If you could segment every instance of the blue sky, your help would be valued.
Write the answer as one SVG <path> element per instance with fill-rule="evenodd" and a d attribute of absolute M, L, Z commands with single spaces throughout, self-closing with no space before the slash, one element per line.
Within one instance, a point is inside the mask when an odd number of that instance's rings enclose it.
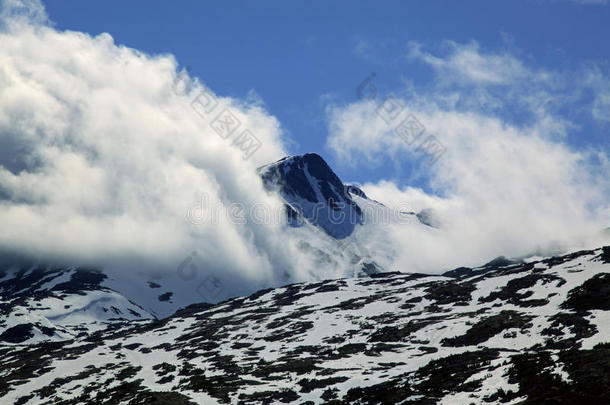
<path fill-rule="evenodd" d="M 109 32 L 116 42 L 150 53 L 172 53 L 183 67 L 220 95 L 245 99 L 252 89 L 261 98 L 270 114 L 276 116 L 289 136 L 288 147 L 290 153 L 318 152 L 324 156 L 343 178 L 365 182 L 389 178 L 401 184 L 411 182 L 426 187 L 426 179 L 406 174 L 412 169 L 409 157 L 405 156 L 400 164 L 382 159 L 373 164 L 353 160 L 345 165 L 327 145 L 329 105 L 342 106 L 357 102 L 356 87 L 374 71 L 379 97 L 398 92 L 407 100 L 410 95 L 407 89 L 417 91 L 420 97 L 427 97 L 443 75 L 419 58 L 408 58 L 409 44 L 417 43 L 426 54 L 447 58 L 452 52 L 447 40 L 464 47 L 474 43 L 482 55 L 509 55 L 523 63 L 529 70 L 561 73 L 565 78 L 566 84 L 548 93 L 567 97 L 579 91 L 578 100 L 572 100 L 554 108 L 553 114 L 575 124 L 563 140 L 576 148 L 607 148 L 609 127 L 606 122 L 593 119 L 585 112 L 592 97 L 591 88 L 580 89 L 578 85 L 583 70 L 595 66 L 604 78 L 610 55 L 610 9 L 609 5 L 572 1 L 494 1 L 332 2 L 184 2 L 178 3 L 134 1 L 81 2 L 68 0 L 45 2 L 48 14 L 58 29 L 82 31 L 93 35 Z M 497 92 L 503 107 L 490 113 L 519 126 L 528 122 L 528 107 L 501 98 L 505 88 L 490 89 Z M 453 85 L 452 89 L 463 94 L 473 89 Z"/>

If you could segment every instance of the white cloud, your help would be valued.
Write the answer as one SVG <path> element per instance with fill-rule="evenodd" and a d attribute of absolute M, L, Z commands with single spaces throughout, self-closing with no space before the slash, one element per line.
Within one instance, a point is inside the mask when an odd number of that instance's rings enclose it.
<path fill-rule="evenodd" d="M 7 25 L 33 24 L 48 24 L 49 22 L 47 14 L 43 4 L 38 0 L 2 0 L 2 4 L 0 4 L 0 26 L 7 28 Z"/>
<path fill-rule="evenodd" d="M 369 196 L 393 205 L 407 201 L 415 211 L 431 207 L 444 227 L 439 233 L 408 226 L 392 226 L 388 232 L 387 241 L 399 254 L 390 267 L 423 271 L 465 265 L 476 265 L 499 255 L 518 256 L 551 246 L 572 247 L 589 238 L 597 238 L 599 230 L 610 224 L 608 212 L 610 183 L 604 175 L 607 164 L 591 166 L 592 154 L 573 151 L 563 144 L 550 140 L 536 128 L 518 128 L 504 124 L 501 120 L 476 114 L 429 109 L 416 111 L 416 115 L 428 125 L 428 131 L 437 134 L 447 148 L 446 153 L 429 171 L 431 184 L 443 197 L 430 195 L 419 189 L 410 187 L 400 188 L 395 183 L 386 181 L 362 186 Z"/>
<path fill-rule="evenodd" d="M 592 65 L 587 67 L 583 75 L 585 84 L 590 88 L 593 95 L 593 101 L 591 107 L 591 115 L 597 120 L 606 123 L 610 122 L 610 79 L 599 66 Z"/>
<path fill-rule="evenodd" d="M 354 161 L 352 153 L 357 152 L 369 162 L 375 163 L 385 158 L 387 154 L 393 155 L 397 150 L 406 148 L 405 144 L 396 136 L 392 135 L 391 127 L 379 117 L 376 111 L 377 105 L 372 101 L 351 104 L 343 108 L 332 105 L 328 107 L 329 122 L 330 126 L 329 130 L 330 135 L 327 141 L 328 145 L 338 156 L 344 162 Z"/>
<path fill-rule="evenodd" d="M 445 57 L 436 56 L 422 50 L 422 45 L 415 42 L 409 43 L 407 57 L 419 60 L 433 67 L 440 77 L 453 80 L 465 80 L 476 83 L 493 84 L 507 84 L 525 78 L 533 73 L 525 67 L 521 61 L 509 54 L 483 54 L 475 41 L 469 44 L 461 44 L 451 41 L 446 41 L 444 45 L 449 50 Z"/>
<path fill-rule="evenodd" d="M 566 78 L 562 75 L 529 68 L 515 57 L 507 54 L 483 54 L 476 45 L 450 44 L 451 52 L 444 58 L 434 57 L 412 44 L 411 56 L 423 60 L 437 72 L 436 81 L 430 86 L 397 93 L 397 99 L 405 108 L 388 124 L 377 112 L 384 99 L 362 101 L 343 106 L 330 106 L 328 110 L 329 134 L 327 145 L 344 163 L 373 165 L 390 160 L 398 164 L 407 161 L 425 171 L 422 176 L 438 195 L 432 195 L 411 187 L 400 188 L 396 183 L 386 181 L 364 185 L 365 191 L 373 198 L 395 204 L 401 201 L 411 204 L 415 210 L 431 207 L 444 225 L 443 232 L 394 225 L 385 235 L 386 242 L 399 254 L 392 263 L 386 264 L 394 268 L 424 271 L 467 264 L 474 265 L 499 255 L 521 255 L 551 246 L 564 246 L 597 237 L 599 230 L 610 225 L 610 182 L 607 177 L 607 151 L 573 150 L 564 140 L 577 126 L 557 112 L 569 97 L 563 94 L 563 82 L 549 83 L 549 78 Z M 426 130 L 410 144 L 394 129 L 410 114 L 421 122 Z M 425 165 L 426 155 L 420 148 L 428 136 L 435 136 L 446 150 L 433 166 Z M 527 119 L 516 120 L 505 119 L 505 105 L 530 113 Z M 596 102 L 603 104 L 603 98 L 598 95 Z M 582 88 L 588 84 L 576 84 Z"/>
<path fill-rule="evenodd" d="M 185 219 L 188 210 L 204 196 L 215 206 L 265 204 L 270 210 L 281 211 L 281 201 L 265 193 L 255 168 L 285 155 L 280 124 L 265 111 L 253 93 L 251 102 L 216 96 L 219 104 L 210 118 L 200 116 L 190 104 L 206 88 L 183 73 L 177 76 L 177 63 L 171 55 L 152 56 L 114 43 L 109 33 L 93 37 L 79 32 L 59 31 L 41 22 L 39 3 L 33 3 L 34 19 L 25 12 L 15 13 L 12 1 L 10 10 L 4 9 L 5 27 L 0 33 L 0 234 L 0 249 L 17 251 L 41 258 L 67 259 L 71 262 L 104 263 L 133 262 L 135 267 L 148 266 L 152 269 L 172 271 L 193 249 L 198 251 L 202 267 L 221 276 L 229 294 L 239 288 L 248 292 L 276 282 L 286 270 L 295 280 L 309 277 L 306 258 L 301 257 L 294 241 L 275 220 L 259 224 L 227 220 L 217 224 L 205 223 L 194 226 Z M 244 159 L 244 152 L 233 144 L 234 136 L 223 140 L 210 125 L 211 119 L 226 107 L 241 123 L 239 132 L 248 128 L 263 144 L 249 159 Z M 185 83 L 187 94 L 179 94 Z"/>

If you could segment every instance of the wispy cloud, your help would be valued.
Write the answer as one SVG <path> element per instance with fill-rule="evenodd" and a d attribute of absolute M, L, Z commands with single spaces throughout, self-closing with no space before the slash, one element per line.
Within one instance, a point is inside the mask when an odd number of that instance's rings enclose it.
<path fill-rule="evenodd" d="M 472 263 L 501 254 L 516 255 L 573 242 L 575 237 L 598 237 L 598 231 L 610 224 L 610 182 L 606 177 L 608 150 L 573 149 L 565 138 L 579 127 L 561 112 L 587 89 L 597 88 L 592 113 L 595 118 L 604 119 L 603 74 L 590 70 L 589 79 L 570 84 L 570 74 L 533 68 L 512 53 L 483 52 L 478 45 L 447 42 L 443 47 L 448 50 L 440 57 L 424 51 L 421 45 L 410 43 L 408 57 L 428 64 L 436 74 L 433 82 L 405 90 L 395 89 L 405 110 L 422 122 L 427 132 L 437 136 L 447 151 L 436 164 L 428 167 L 423 176 L 435 194 L 387 181 L 365 185 L 365 189 L 373 198 L 410 202 L 415 210 L 432 207 L 445 225 L 443 233 L 429 232 L 397 225 L 385 236 L 400 254 L 394 267 L 424 269 L 446 266 L 459 262 Z M 390 126 L 376 114 L 384 95 L 376 100 L 363 100 L 343 106 L 331 105 L 328 109 L 329 135 L 327 145 L 344 163 L 376 165 L 389 159 L 398 163 L 418 158 L 412 146 L 398 136 L 394 123 Z M 422 257 L 421 252 L 433 252 L 434 256 Z"/>
<path fill-rule="evenodd" d="M 584 81 L 591 90 L 593 94 L 593 100 L 591 108 L 591 112 L 594 118 L 598 120 L 606 123 L 610 122 L 610 78 L 597 66 L 589 66 L 585 71 L 583 75 Z"/>
<path fill-rule="evenodd" d="M 534 73 L 526 68 L 520 60 L 507 53 L 500 54 L 490 53 L 486 54 L 481 52 L 479 45 L 475 42 L 466 45 L 447 40 L 444 45 L 447 53 L 443 56 L 436 56 L 423 50 L 422 44 L 414 42 L 408 44 L 407 58 L 420 60 L 433 68 L 439 76 L 449 80 L 467 80 L 475 83 L 492 84 L 503 84 L 512 83 Z"/>

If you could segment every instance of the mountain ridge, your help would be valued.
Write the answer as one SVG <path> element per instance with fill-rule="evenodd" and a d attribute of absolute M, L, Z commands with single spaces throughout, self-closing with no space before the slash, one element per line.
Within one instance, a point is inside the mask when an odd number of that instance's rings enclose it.
<path fill-rule="evenodd" d="M 159 403 L 153 401 L 183 401 L 178 403 L 329 403 L 333 404 L 414 403 L 539 403 L 546 401 L 569 403 L 610 400 L 610 385 L 597 383 L 610 357 L 610 305 L 610 246 L 527 262 L 515 263 L 496 261 L 455 276 L 382 272 L 365 278 L 328 280 L 262 290 L 246 297 L 234 298 L 214 305 L 194 304 L 167 318 L 134 324 L 119 324 L 65 341 L 0 344 L 2 356 L 0 398 L 17 403 Z M 71 371 L 61 377 L 53 376 L 53 369 Z"/>

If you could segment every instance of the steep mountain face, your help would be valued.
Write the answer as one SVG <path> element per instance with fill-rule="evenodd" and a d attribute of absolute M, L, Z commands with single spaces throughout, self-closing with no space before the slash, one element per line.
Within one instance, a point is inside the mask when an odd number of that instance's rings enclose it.
<path fill-rule="evenodd" d="M 304 218 L 323 229 L 327 234 L 337 239 L 341 239 L 351 235 L 354 230 L 355 226 L 362 223 L 362 210 L 351 197 L 347 188 L 322 158 L 313 152 L 303 155 L 286 157 L 272 164 L 259 168 L 259 172 L 267 189 L 279 192 L 286 202 L 288 217 L 292 226 L 298 226 L 299 222 Z"/>
<path fill-rule="evenodd" d="M 459 268 L 440 276 L 388 272 L 368 278 L 343 279 L 285 286 L 212 305 L 193 305 L 165 319 L 113 327 L 80 336 L 66 336 L 67 340 L 22 344 L 5 342 L 0 347 L 0 397 L 3 403 L 135 403 L 253 403 L 314 403 L 357 404 L 402 403 L 422 404 L 447 403 L 609 403 L 610 325 L 610 246 L 557 257 L 518 263 L 499 259 L 478 268 Z M 3 301 L 19 292 L 21 279 L 2 284 Z M 50 288 L 67 294 L 64 299 L 71 299 L 66 286 Z"/>
<path fill-rule="evenodd" d="M 343 183 L 321 156 L 314 153 L 301 155 L 289 156 L 274 163 L 260 167 L 258 171 L 266 188 L 271 192 L 278 192 L 286 204 L 287 223 L 294 227 L 301 227 L 306 222 L 322 230 L 334 239 L 341 240 L 352 236 L 359 226 L 379 223 L 381 219 L 386 221 L 412 219 L 416 223 L 431 227 L 439 227 L 440 225 L 432 210 L 426 209 L 419 212 L 402 212 L 389 214 L 390 209 L 380 202 L 371 199 L 356 185 Z"/>

